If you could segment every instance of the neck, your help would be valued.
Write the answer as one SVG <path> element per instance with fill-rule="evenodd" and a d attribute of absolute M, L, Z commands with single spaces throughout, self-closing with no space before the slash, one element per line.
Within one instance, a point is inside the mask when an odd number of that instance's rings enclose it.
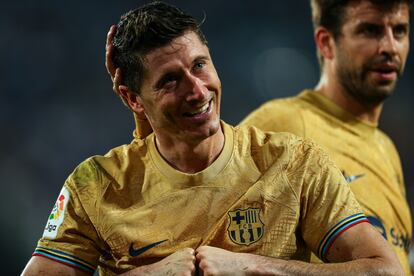
<path fill-rule="evenodd" d="M 342 86 L 339 81 L 333 74 L 329 75 L 327 72 L 323 73 L 319 82 L 315 89 L 319 91 L 326 97 L 332 101 L 343 109 L 354 115 L 357 119 L 364 121 L 377 125 L 380 117 L 383 105 L 382 103 L 376 104 L 369 104 L 363 103 L 357 99 Z"/>
<path fill-rule="evenodd" d="M 161 141 L 156 137 L 156 145 L 158 150 L 161 155 L 171 166 L 184 173 L 195 173 L 203 170 L 211 165 L 219 156 L 224 146 L 225 137 L 221 127 L 216 133 L 209 137 L 198 141 L 193 141 L 189 142 L 184 139 L 165 139 Z"/>

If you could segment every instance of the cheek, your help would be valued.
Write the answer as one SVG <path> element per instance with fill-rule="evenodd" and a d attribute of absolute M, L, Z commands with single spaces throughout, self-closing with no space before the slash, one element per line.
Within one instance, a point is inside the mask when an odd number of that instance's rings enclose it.
<path fill-rule="evenodd" d="M 362 60 L 368 60 L 376 56 L 378 52 L 378 41 L 374 39 L 361 39 L 351 45 L 348 50 L 349 52 L 349 58 L 353 59 Z"/>
<path fill-rule="evenodd" d="M 408 41 L 407 43 L 402 44 L 399 51 L 401 56 L 402 62 L 404 64 L 407 58 L 409 52 L 409 48 L 410 48 Z"/>
<path fill-rule="evenodd" d="M 217 93 L 220 93 L 221 89 L 221 82 L 218 76 L 216 75 L 214 75 L 211 80 L 211 82 L 215 91 L 217 91 Z"/>
<path fill-rule="evenodd" d="M 171 114 L 176 112 L 177 109 L 178 111 L 185 100 L 182 96 L 183 95 L 178 95 L 174 93 L 170 93 L 172 94 L 165 95 L 162 101 L 158 102 L 158 105 L 154 107 L 157 113 L 162 113 L 167 114 L 167 113 Z"/>
<path fill-rule="evenodd" d="M 347 67 L 353 71 L 357 73 L 357 72 L 361 73 L 361 71 L 369 70 L 368 69 L 369 67 L 372 62 L 376 57 L 376 52 L 371 49 L 366 49 L 368 48 L 361 47 L 360 51 L 356 51 L 345 60 L 345 63 L 347 63 Z"/>
<path fill-rule="evenodd" d="M 221 84 L 217 73 L 214 67 L 212 66 L 210 67 L 209 67 L 205 74 L 203 78 L 206 83 L 211 84 L 215 86 L 220 86 L 221 88 Z"/>

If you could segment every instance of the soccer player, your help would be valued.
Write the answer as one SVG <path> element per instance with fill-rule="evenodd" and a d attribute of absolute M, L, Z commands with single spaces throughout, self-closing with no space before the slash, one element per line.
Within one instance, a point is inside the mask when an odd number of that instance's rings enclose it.
<path fill-rule="evenodd" d="M 318 275 L 337 273 L 347 273 L 402 275 L 402 270 L 395 254 L 378 232 L 367 221 L 341 173 L 322 150 L 312 143 L 290 134 L 265 133 L 253 127 L 234 128 L 220 120 L 221 83 L 212 62 L 206 40 L 195 19 L 176 8 L 160 2 L 153 2 L 125 14 L 118 25 L 114 41 L 114 64 L 122 70 L 123 82 L 118 88 L 121 98 L 136 115 L 138 119 L 147 119 L 154 131 L 144 139 L 135 139 L 129 144 L 115 148 L 105 155 L 91 157 L 79 165 L 66 181 L 49 218 L 42 237 L 23 275 L 83 275 L 93 273 L 97 268 L 101 274 L 150 275 L 194 275 L 197 269 L 205 275 L 287 274 Z M 308 264 L 311 250 L 333 264 Z"/>
<path fill-rule="evenodd" d="M 321 78 L 316 88 L 307 90 L 295 97 L 273 100 L 265 104 L 250 114 L 241 124 L 246 125 L 254 125 L 266 131 L 285 131 L 312 139 L 325 149 L 342 171 L 348 183 L 372 224 L 378 229 L 397 254 L 405 270 L 406 274 L 410 274 L 408 256 L 412 234 L 412 225 L 409 207 L 407 203 L 401 166 L 398 154 L 392 142 L 387 135 L 377 128 L 384 100 L 393 93 L 398 77 L 402 74 L 409 49 L 409 19 L 413 1 L 351 1 L 331 1 L 311 0 L 311 6 L 313 15 L 314 35 L 321 67 Z"/>

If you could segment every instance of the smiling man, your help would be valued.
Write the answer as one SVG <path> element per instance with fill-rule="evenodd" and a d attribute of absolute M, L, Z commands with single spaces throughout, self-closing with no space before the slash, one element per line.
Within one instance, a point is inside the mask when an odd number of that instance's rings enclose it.
<path fill-rule="evenodd" d="M 331 275 L 337 273 L 401 275 L 402 271 L 397 258 L 383 238 L 367 221 L 341 173 L 332 163 L 323 151 L 310 142 L 289 134 L 264 133 L 254 128 L 234 128 L 220 120 L 221 84 L 213 64 L 206 41 L 195 19 L 176 8 L 160 2 L 155 2 L 129 12 L 122 17 L 113 40 L 115 65 L 123 71 L 124 83 L 117 88 L 122 99 L 140 120 L 147 120 L 154 132 L 144 139 L 136 139 L 130 144 L 115 148 L 105 155 L 92 157 L 81 163 L 66 181 L 36 249 L 23 274 L 28 275 L 81 275 L 93 273 L 97 269 L 103 275 L 193 275 L 198 272 L 205 275 Z M 332 264 L 308 264 L 311 251 Z"/>
<path fill-rule="evenodd" d="M 320 59 L 321 69 L 320 82 L 314 90 L 306 90 L 296 97 L 270 101 L 249 115 L 242 123 L 256 126 L 266 131 L 285 131 L 313 139 L 324 148 L 343 172 L 346 179 L 372 224 L 376 227 L 398 255 L 407 275 L 410 274 L 408 254 L 412 237 L 412 223 L 406 197 L 402 171 L 398 154 L 391 140 L 377 127 L 384 100 L 393 94 L 398 79 L 403 72 L 409 49 L 409 29 L 410 11 L 413 5 L 413 0 L 332 1 L 312 0 L 313 19 L 315 30 L 314 35 Z"/>

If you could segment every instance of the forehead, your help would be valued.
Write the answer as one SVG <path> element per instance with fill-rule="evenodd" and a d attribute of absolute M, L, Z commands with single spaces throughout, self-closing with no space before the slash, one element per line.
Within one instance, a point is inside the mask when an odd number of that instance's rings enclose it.
<path fill-rule="evenodd" d="M 346 9 L 345 20 L 344 24 L 351 23 L 356 24 L 366 22 L 384 22 L 384 23 L 388 22 L 392 24 L 402 24 L 400 23 L 409 24 L 409 8 L 406 3 L 394 4 L 376 5 L 367 0 L 363 0 L 361 1 L 351 1 Z"/>
<path fill-rule="evenodd" d="M 191 31 L 176 38 L 168 44 L 162 47 L 156 49 L 148 53 L 145 57 L 145 63 L 149 76 L 161 74 L 166 70 L 178 67 L 191 65 L 195 58 L 202 56 L 205 57 L 209 57 L 209 51 L 207 46 L 201 42 L 197 34 Z"/>

